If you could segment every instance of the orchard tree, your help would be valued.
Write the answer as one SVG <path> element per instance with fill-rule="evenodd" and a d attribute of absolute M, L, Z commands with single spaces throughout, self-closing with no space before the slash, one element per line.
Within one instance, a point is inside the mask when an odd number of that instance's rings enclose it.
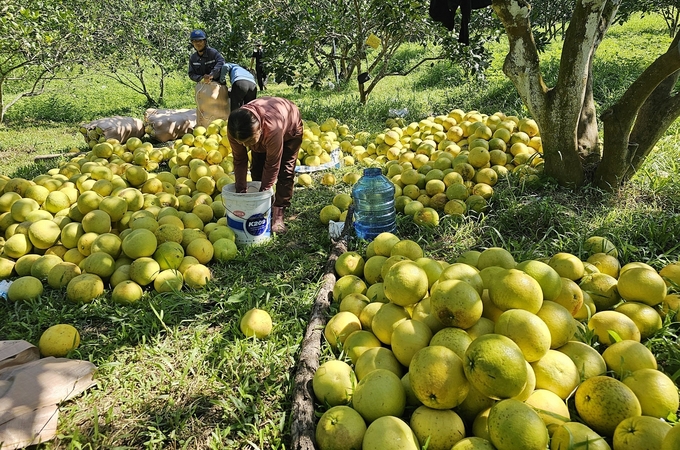
<path fill-rule="evenodd" d="M 680 26 L 680 2 L 677 0 L 621 0 L 621 4 L 617 16 L 617 20 L 624 21 L 628 19 L 631 14 L 640 12 L 644 14 L 658 14 L 662 16 L 666 24 L 671 37 L 675 36 Z"/>
<path fill-rule="evenodd" d="M 168 77 L 179 69 L 187 72 L 190 42 L 188 37 L 191 30 L 191 13 L 186 3 L 176 0 L 155 0 L 142 2 L 135 0 L 102 0 L 83 13 L 88 15 L 89 22 L 101 24 L 93 36 L 94 43 L 90 63 L 96 70 L 99 76 L 112 79 L 146 98 L 147 105 L 156 107 L 163 104 L 165 92 L 165 84 Z"/>
<path fill-rule="evenodd" d="M 675 88 L 680 68 L 679 35 L 676 35 L 668 49 L 640 74 L 618 101 L 600 115 L 604 130 L 601 160 L 598 145 L 597 111 L 593 97 L 593 56 L 616 15 L 620 0 L 576 0 L 570 22 L 565 34 L 557 79 L 554 86 L 547 86 L 541 72 L 539 56 L 530 23 L 531 5 L 524 0 L 493 0 L 493 8 L 503 24 L 509 40 L 509 50 L 502 69 L 513 83 L 525 105 L 539 126 L 543 142 L 546 174 L 555 178 L 562 186 L 579 187 L 592 180 L 598 187 L 614 192 L 637 171 L 656 143 L 680 113 L 680 97 Z"/>
<path fill-rule="evenodd" d="M 9 0 L 0 7 L 0 122 L 4 121 L 7 111 L 21 99 L 42 94 L 50 81 L 60 76 L 80 58 L 83 47 L 87 39 L 87 25 L 82 27 L 75 12 L 82 7 L 77 0 L 73 0 L 67 9 L 63 2 L 46 2 L 38 0 Z"/>
<path fill-rule="evenodd" d="M 284 67 L 298 66 L 304 68 L 307 60 L 312 61 L 314 71 L 312 83 L 318 84 L 332 73 L 332 80 L 343 84 L 358 79 L 359 102 L 365 103 L 373 90 L 386 76 L 406 76 L 419 66 L 429 61 L 450 59 L 472 71 L 482 71 L 488 59 L 484 58 L 484 41 L 479 37 L 484 33 L 488 33 L 492 15 L 490 9 L 473 12 L 473 23 L 470 27 L 472 44 L 468 46 L 461 45 L 455 37 L 457 33 L 442 33 L 443 27 L 429 18 L 427 3 L 408 0 L 300 0 L 292 4 L 277 7 L 278 14 L 272 21 L 264 22 L 266 38 L 278 43 L 274 48 L 285 47 L 278 54 L 290 60 Z M 397 60 L 396 55 L 405 43 L 418 44 L 423 49 L 408 60 Z"/>

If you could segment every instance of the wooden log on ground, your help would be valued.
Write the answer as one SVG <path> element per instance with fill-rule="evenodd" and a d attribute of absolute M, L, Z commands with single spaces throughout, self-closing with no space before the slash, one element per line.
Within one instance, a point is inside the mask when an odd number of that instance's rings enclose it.
<path fill-rule="evenodd" d="M 334 267 L 338 257 L 347 251 L 347 243 L 352 224 L 353 209 L 351 206 L 348 212 L 343 231 L 337 241 L 333 241 L 332 249 L 325 267 L 322 286 L 316 298 L 302 344 L 296 372 L 292 404 L 291 449 L 296 450 L 315 450 L 315 421 L 314 396 L 312 381 L 315 372 L 319 366 L 319 359 L 321 347 L 323 330 L 327 320 L 327 315 L 332 299 L 333 288 L 336 280 Z"/>

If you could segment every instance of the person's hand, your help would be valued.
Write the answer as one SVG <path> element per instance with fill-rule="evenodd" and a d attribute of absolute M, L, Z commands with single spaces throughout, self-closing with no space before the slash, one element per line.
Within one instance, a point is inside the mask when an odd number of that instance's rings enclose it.
<path fill-rule="evenodd" d="M 210 74 L 208 74 L 203 76 L 203 82 L 206 83 L 210 83 L 212 80 L 212 75 Z"/>

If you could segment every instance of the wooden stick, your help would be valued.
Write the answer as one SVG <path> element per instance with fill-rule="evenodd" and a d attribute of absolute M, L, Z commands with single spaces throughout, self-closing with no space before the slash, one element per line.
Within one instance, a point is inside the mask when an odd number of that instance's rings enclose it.
<path fill-rule="evenodd" d="M 303 341 L 296 373 L 292 405 L 292 414 L 291 437 L 293 450 L 315 450 L 315 433 L 316 423 L 314 407 L 314 394 L 312 386 L 312 380 L 315 372 L 319 366 L 319 359 L 322 340 L 322 335 L 327 319 L 328 310 L 332 301 L 332 294 L 336 279 L 335 272 L 335 263 L 338 257 L 347 251 L 347 243 L 352 224 L 353 208 L 349 208 L 343 231 L 338 240 L 333 242 L 332 250 L 325 267 L 322 286 L 316 298 Z"/>

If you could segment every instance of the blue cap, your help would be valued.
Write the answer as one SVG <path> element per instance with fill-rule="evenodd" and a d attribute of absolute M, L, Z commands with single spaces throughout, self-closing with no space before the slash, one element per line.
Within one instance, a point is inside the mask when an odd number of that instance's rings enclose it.
<path fill-rule="evenodd" d="M 193 30 L 190 35 L 190 40 L 194 41 L 195 40 L 204 40 L 208 39 L 206 34 L 203 30 L 197 29 L 198 30 Z"/>

